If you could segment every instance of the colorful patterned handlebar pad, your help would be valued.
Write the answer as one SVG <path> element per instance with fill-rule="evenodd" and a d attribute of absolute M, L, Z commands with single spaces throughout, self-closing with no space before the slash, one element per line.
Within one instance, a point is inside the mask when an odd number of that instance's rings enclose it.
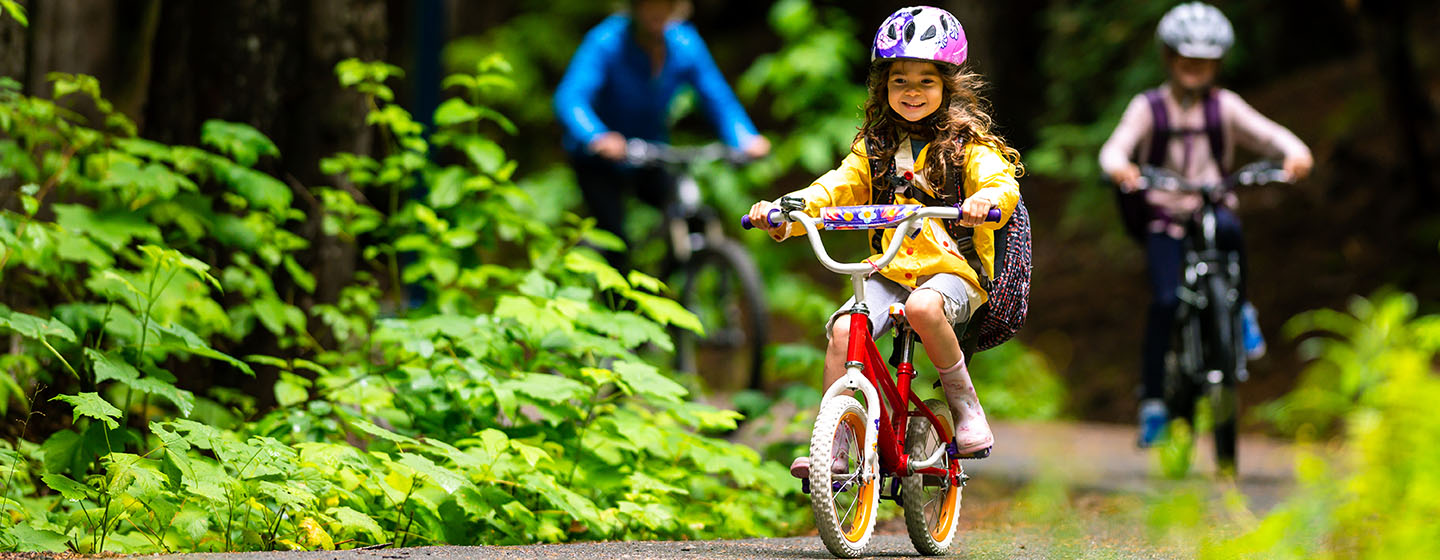
<path fill-rule="evenodd" d="M 923 205 L 864 205 L 857 206 L 826 207 L 821 210 L 824 228 L 830 230 L 849 230 L 876 229 L 894 227 L 900 222 L 916 213 Z"/>

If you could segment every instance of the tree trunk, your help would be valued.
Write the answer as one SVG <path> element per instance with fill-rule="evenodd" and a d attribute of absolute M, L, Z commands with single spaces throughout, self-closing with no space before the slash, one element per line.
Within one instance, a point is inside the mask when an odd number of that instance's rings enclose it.
<path fill-rule="evenodd" d="M 340 152 L 369 153 L 373 138 L 364 122 L 365 107 L 359 94 L 342 92 L 332 68 L 344 58 L 382 59 L 386 52 L 386 6 L 384 0 L 312 0 L 303 4 L 283 0 L 227 1 L 164 3 L 154 49 L 154 71 L 150 86 L 152 101 L 146 108 L 143 135 L 166 143 L 197 144 L 202 123 L 211 118 L 250 124 L 271 138 L 282 153 L 278 161 L 262 163 L 264 170 L 290 183 L 296 190 L 295 202 L 310 216 L 297 233 L 313 242 L 308 253 L 300 258 L 302 266 L 315 273 L 317 286 L 314 296 L 298 291 L 288 278 L 277 278 L 277 291 L 304 309 L 317 302 L 336 302 L 340 288 L 352 279 L 357 252 L 354 246 L 323 235 L 321 228 L 322 211 L 307 187 L 336 183 L 319 172 L 319 159 Z M 254 380 L 235 376 L 208 381 L 241 386 L 260 399 L 262 408 L 270 403 L 275 372 L 263 367 Z M 258 331 L 245 342 L 245 352 L 280 353 L 272 337 Z"/>

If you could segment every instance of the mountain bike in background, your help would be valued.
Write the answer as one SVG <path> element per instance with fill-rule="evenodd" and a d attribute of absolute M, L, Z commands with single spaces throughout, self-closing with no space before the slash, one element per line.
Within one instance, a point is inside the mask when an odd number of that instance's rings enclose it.
<path fill-rule="evenodd" d="M 1237 464 L 1237 434 L 1239 406 L 1236 384 L 1247 379 L 1246 354 L 1242 337 L 1240 289 L 1241 276 L 1239 254 L 1219 249 L 1216 240 L 1217 219 L 1216 211 L 1228 194 L 1237 187 L 1290 181 L 1289 175 L 1274 162 L 1262 161 L 1244 167 L 1219 183 L 1192 183 L 1165 169 L 1148 166 L 1142 166 L 1142 189 L 1200 193 L 1203 202 L 1194 219 L 1187 224 L 1181 281 L 1178 291 L 1179 305 L 1172 330 L 1172 342 L 1166 357 L 1165 402 L 1172 419 L 1183 420 L 1193 426 L 1197 404 L 1202 398 L 1208 401 L 1212 417 L 1216 461 L 1221 472 L 1235 473 Z"/>
<path fill-rule="evenodd" d="M 703 336 L 681 329 L 673 329 L 677 370 L 698 374 L 713 389 L 724 391 L 743 389 L 761 390 L 763 386 L 763 352 L 767 342 L 768 310 L 761 280 L 753 260 L 743 245 L 726 236 L 719 214 L 704 202 L 694 168 L 717 160 L 739 165 L 750 160 L 737 150 L 719 143 L 693 147 L 678 147 L 631 138 L 627 143 L 625 162 L 631 166 L 664 168 L 673 178 L 673 192 L 665 209 L 660 236 L 667 240 L 668 249 L 661 275 L 675 292 L 679 302 L 698 317 L 704 328 Z"/>

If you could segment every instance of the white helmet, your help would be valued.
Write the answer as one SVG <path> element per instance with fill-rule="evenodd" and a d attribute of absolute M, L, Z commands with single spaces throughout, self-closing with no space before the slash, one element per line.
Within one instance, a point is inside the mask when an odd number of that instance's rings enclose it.
<path fill-rule="evenodd" d="M 1232 26 L 1226 17 L 1215 7 L 1201 2 L 1191 2 L 1176 6 L 1167 12 L 1161 19 L 1157 29 L 1157 38 L 1180 55 L 1188 58 L 1217 59 L 1221 58 L 1233 43 L 1234 39 Z"/>

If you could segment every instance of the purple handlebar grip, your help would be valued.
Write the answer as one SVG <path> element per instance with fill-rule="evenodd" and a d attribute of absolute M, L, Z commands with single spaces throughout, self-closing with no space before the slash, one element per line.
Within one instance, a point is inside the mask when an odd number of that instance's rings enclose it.
<path fill-rule="evenodd" d="M 778 210 L 772 210 L 767 214 L 766 218 L 772 227 L 779 225 L 774 216 L 782 211 Z M 747 230 L 755 228 L 755 224 L 753 224 L 748 215 L 742 216 L 741 223 L 743 229 Z"/>
<path fill-rule="evenodd" d="M 986 221 L 995 222 L 999 222 L 1003 215 L 1001 209 L 995 208 L 989 211 L 987 215 Z"/>

